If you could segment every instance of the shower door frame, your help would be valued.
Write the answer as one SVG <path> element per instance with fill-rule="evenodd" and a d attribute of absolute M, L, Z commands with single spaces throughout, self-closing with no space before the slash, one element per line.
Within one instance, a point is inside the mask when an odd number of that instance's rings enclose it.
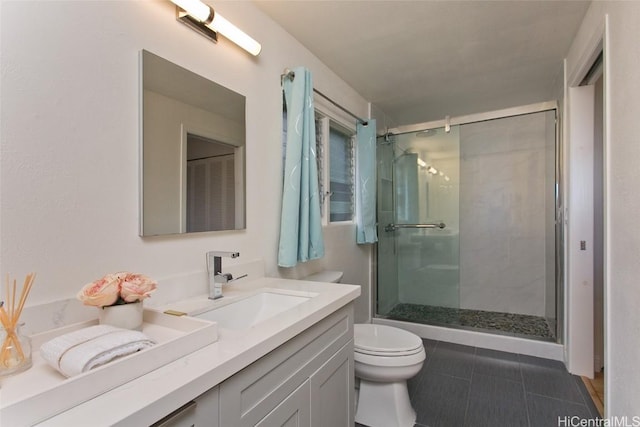
<path fill-rule="evenodd" d="M 555 190 L 554 194 L 555 208 L 555 288 L 556 293 L 555 303 L 556 325 L 555 329 L 556 339 L 555 344 L 562 344 L 564 339 L 564 288 L 565 280 L 563 212 L 564 204 L 562 189 L 564 177 L 562 163 L 562 144 L 557 101 L 543 102 L 493 111 L 461 116 L 434 121 L 401 126 L 387 129 L 386 134 L 399 135 L 430 129 L 435 129 L 450 126 L 468 124 L 517 116 L 548 111 L 555 111 Z M 377 311 L 378 285 L 377 275 L 378 261 L 378 247 L 376 243 L 375 257 L 371 264 L 372 268 L 371 311 L 373 319 L 384 319 L 384 316 L 379 316 Z M 378 135 L 379 138 L 385 135 Z"/>

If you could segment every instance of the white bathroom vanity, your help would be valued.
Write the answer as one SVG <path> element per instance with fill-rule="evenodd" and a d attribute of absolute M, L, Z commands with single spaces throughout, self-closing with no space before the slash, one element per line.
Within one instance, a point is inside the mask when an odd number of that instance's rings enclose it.
<path fill-rule="evenodd" d="M 217 340 L 92 398 L 70 407 L 61 406 L 51 414 L 38 414 L 36 404 L 31 414 L 17 414 L 2 406 L 1 419 L 11 425 L 68 426 L 72 425 L 113 426 L 161 425 L 166 426 L 265 426 L 296 425 L 353 426 L 354 393 L 353 352 L 353 301 L 360 293 L 360 286 L 270 278 L 258 278 L 236 284 L 225 291 L 225 297 L 214 302 L 201 295 L 153 308 L 158 312 L 172 310 L 216 325 Z M 119 362 L 125 362 L 130 366 L 144 362 L 143 351 L 84 374 L 89 379 L 117 372 Z M 95 394 L 91 388 L 100 386 L 90 381 L 80 381 L 81 385 L 64 390 L 69 397 Z M 9 393 L 10 381 L 2 383 L 2 394 Z M 222 317 L 212 321 L 210 315 L 219 309 Z M 29 409 L 29 398 L 20 402 L 22 408 Z M 34 362 L 39 357 L 34 347 Z"/>

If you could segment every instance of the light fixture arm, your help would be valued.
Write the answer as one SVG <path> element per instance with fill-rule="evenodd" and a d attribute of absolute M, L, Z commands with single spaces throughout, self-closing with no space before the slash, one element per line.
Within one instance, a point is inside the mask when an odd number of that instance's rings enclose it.
<path fill-rule="evenodd" d="M 178 6 L 176 6 L 176 18 L 178 21 L 191 28 L 215 43 L 218 41 L 218 36 L 217 32 L 208 27 L 204 22 L 200 21 L 193 17 L 185 11 Z M 212 8 L 210 15 L 212 21 L 213 19 L 214 12 Z"/>

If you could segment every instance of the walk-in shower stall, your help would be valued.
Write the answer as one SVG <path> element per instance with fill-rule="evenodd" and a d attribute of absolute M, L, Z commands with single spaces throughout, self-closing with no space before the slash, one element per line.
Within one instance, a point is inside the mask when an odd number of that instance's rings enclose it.
<path fill-rule="evenodd" d="M 557 283 L 561 247 L 557 243 L 556 216 L 559 197 L 556 132 L 556 109 L 543 104 L 523 113 L 516 109 L 505 117 L 471 116 L 463 123 L 437 128 L 410 127 L 411 131 L 396 130 L 379 137 L 377 142 L 378 222 L 376 313 L 378 318 L 472 330 L 554 342 L 560 340 L 556 329 L 561 287 Z"/>

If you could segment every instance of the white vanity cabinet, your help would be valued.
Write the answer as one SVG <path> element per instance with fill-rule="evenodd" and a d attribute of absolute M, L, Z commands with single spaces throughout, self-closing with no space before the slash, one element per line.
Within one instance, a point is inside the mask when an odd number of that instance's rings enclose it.
<path fill-rule="evenodd" d="M 219 387 L 216 386 L 196 398 L 152 425 L 149 427 L 198 427 L 202 426 L 213 427 L 219 427 L 218 419 L 219 417 Z"/>
<path fill-rule="evenodd" d="M 219 426 L 249 426 L 272 427 L 289 426 L 303 426 L 352 427 L 354 422 L 353 321 L 353 306 L 349 304 L 311 327 L 223 382 L 219 386 Z"/>
<path fill-rule="evenodd" d="M 353 348 L 353 304 L 348 304 L 291 339 L 165 418 L 154 425 L 160 427 L 254 427 L 352 427 L 354 423 L 354 371 Z"/>

